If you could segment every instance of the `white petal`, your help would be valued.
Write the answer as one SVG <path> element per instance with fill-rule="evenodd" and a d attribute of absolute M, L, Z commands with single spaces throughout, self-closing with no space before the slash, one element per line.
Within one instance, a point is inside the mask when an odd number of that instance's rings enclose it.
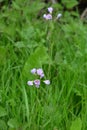
<path fill-rule="evenodd" d="M 43 72 L 42 68 L 38 68 L 40 69 L 37 69 L 37 75 L 39 75 L 39 76 L 43 74 Z"/>
<path fill-rule="evenodd" d="M 30 86 L 34 85 L 33 84 L 33 81 L 29 81 L 26 83 Z"/>
<path fill-rule="evenodd" d="M 50 84 L 50 80 L 44 80 L 43 82 L 48 85 Z"/>
<path fill-rule="evenodd" d="M 33 81 L 35 82 L 34 83 L 37 88 L 40 86 L 40 81 L 41 80 L 37 79 Z"/>
<path fill-rule="evenodd" d="M 48 10 L 49 13 L 52 13 L 53 12 L 53 8 L 51 7 L 49 7 Z"/>
<path fill-rule="evenodd" d="M 57 20 L 58 19 L 63 16 L 62 15 L 60 12 L 57 16 Z"/>
<path fill-rule="evenodd" d="M 32 74 L 35 74 L 36 72 L 36 68 L 33 68 L 31 71 Z"/>
<path fill-rule="evenodd" d="M 48 15 L 44 14 L 43 17 L 44 18 L 46 19 L 46 16 Z"/>

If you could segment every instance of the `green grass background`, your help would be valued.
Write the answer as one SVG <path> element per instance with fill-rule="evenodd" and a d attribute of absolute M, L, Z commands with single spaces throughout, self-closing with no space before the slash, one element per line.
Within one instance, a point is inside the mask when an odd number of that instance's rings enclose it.
<path fill-rule="evenodd" d="M 1 9 L 0 20 L 0 130 L 87 130 L 87 24 L 80 20 L 78 12 L 73 12 L 69 13 L 68 11 L 63 12 L 60 6 L 54 5 L 54 19 L 57 13 L 61 12 L 63 15 L 59 22 L 54 20 L 51 21 L 45 21 L 42 16 L 46 11 L 47 9 L 44 10 L 39 18 L 37 18 L 38 12 L 45 6 L 49 6 L 43 3 L 37 2 L 26 2 L 19 0 L 19 1 L 15 0 L 9 9 L 6 5 Z M 42 67 L 44 71 L 46 79 L 50 79 L 51 84 L 48 86 L 42 84 L 39 89 L 27 86 L 27 81 L 33 79 L 30 70 L 35 67 L 38 68 Z"/>

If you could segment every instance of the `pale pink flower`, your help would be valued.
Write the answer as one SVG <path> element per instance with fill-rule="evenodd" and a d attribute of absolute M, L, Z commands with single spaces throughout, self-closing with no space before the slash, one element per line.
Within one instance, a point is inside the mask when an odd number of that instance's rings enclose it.
<path fill-rule="evenodd" d="M 52 15 L 51 14 L 47 14 L 46 18 L 47 20 L 51 20 L 52 19 Z"/>
<path fill-rule="evenodd" d="M 35 74 L 36 72 L 36 68 L 33 68 L 31 71 L 32 74 Z"/>
<path fill-rule="evenodd" d="M 44 73 L 43 72 L 40 76 L 40 78 L 43 78 L 44 77 Z"/>
<path fill-rule="evenodd" d="M 30 86 L 34 85 L 33 84 L 33 81 L 29 81 L 26 83 Z"/>
<path fill-rule="evenodd" d="M 37 75 L 41 76 L 40 77 L 40 78 L 44 77 L 44 73 L 42 69 L 40 68 L 38 69 L 37 70 Z"/>
<path fill-rule="evenodd" d="M 42 68 L 38 68 L 40 69 L 37 69 L 37 74 L 40 75 L 44 72 L 43 71 Z"/>
<path fill-rule="evenodd" d="M 59 19 L 63 16 L 62 15 L 60 12 L 57 16 L 57 19 Z"/>
<path fill-rule="evenodd" d="M 51 84 L 50 83 L 50 80 L 44 80 L 43 82 L 47 85 Z"/>
<path fill-rule="evenodd" d="M 41 83 L 42 82 L 43 82 L 47 85 L 51 84 L 50 83 L 50 80 L 44 80 L 44 81 L 40 79 L 44 77 L 44 73 L 42 68 L 37 68 L 39 69 L 33 68 L 31 71 L 31 73 L 36 75 L 36 77 L 37 75 L 39 79 L 32 80 L 27 82 L 28 85 L 31 86 L 35 85 L 36 88 L 39 88 Z"/>
<path fill-rule="evenodd" d="M 48 9 L 48 12 L 52 14 L 53 10 L 52 6 L 51 8 L 50 6 Z"/>
<path fill-rule="evenodd" d="M 45 14 L 44 13 L 43 18 L 47 20 L 52 20 L 52 15 L 50 14 Z"/>
<path fill-rule="evenodd" d="M 39 88 L 40 84 L 40 80 L 39 79 L 36 79 L 35 81 L 34 79 L 34 83 L 37 88 Z"/>

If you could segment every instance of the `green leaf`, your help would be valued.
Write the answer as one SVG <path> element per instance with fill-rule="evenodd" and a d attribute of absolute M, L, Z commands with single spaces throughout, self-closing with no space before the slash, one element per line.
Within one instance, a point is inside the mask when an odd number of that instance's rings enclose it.
<path fill-rule="evenodd" d="M 73 121 L 72 122 L 70 129 L 71 130 L 81 130 L 82 126 L 82 122 L 80 118 L 77 118 Z"/>
<path fill-rule="evenodd" d="M 42 8 L 46 5 L 42 2 L 33 1 L 28 10 L 30 12 L 28 13 L 34 14 L 32 13 L 36 13 L 42 9 Z"/>
<path fill-rule="evenodd" d="M 47 62 L 49 58 L 48 59 L 47 48 L 43 47 L 45 46 L 41 46 L 37 48 L 34 53 L 30 55 L 25 64 L 23 70 L 23 75 L 26 77 L 31 77 L 32 76 L 30 72 L 31 69 L 34 68 L 39 68 L 43 66 L 41 65 Z"/>
<path fill-rule="evenodd" d="M 6 109 L 0 106 L 0 117 L 6 116 L 7 114 L 6 110 L 4 110 Z"/>
<path fill-rule="evenodd" d="M 20 32 L 21 38 L 27 40 L 31 39 L 32 37 L 32 40 L 35 36 L 35 29 L 31 26 L 28 27 L 23 29 L 24 30 Z"/>
<path fill-rule="evenodd" d="M 69 9 L 72 8 L 78 4 L 77 0 L 62 0 L 62 3 L 66 5 L 65 6 Z"/>
<path fill-rule="evenodd" d="M 19 5 L 15 2 L 13 0 L 12 5 L 15 9 L 20 10 L 20 9 Z"/>
<path fill-rule="evenodd" d="M 14 128 L 18 128 L 19 124 L 20 123 L 16 120 L 18 119 L 12 118 L 7 122 L 9 123 L 7 123 L 9 127 Z"/>
<path fill-rule="evenodd" d="M 71 1 L 70 0 L 66 6 L 68 8 L 72 8 L 78 4 L 79 3 L 75 0 Z"/>
<path fill-rule="evenodd" d="M 7 130 L 7 128 L 6 123 L 2 120 L 0 120 L 0 130 Z"/>

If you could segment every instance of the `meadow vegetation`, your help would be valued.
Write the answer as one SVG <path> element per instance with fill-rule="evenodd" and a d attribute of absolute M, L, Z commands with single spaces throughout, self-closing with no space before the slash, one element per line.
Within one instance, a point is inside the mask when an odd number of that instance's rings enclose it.
<path fill-rule="evenodd" d="M 43 3 L 37 0 L 32 2 L 21 0 L 16 0 L 9 6 L 5 3 L 0 10 L 0 87 L 0 130 L 87 130 L 87 26 L 86 22 L 82 21 L 80 18 L 78 11 L 63 11 L 61 4 L 56 4 L 52 5 Z M 43 83 L 40 84 L 39 89 L 34 86 L 28 86 L 27 81 L 35 79 L 35 75 L 30 74 L 33 68 L 42 68 L 45 76 L 44 79 L 50 79 L 50 86 Z M 46 20 L 43 18 L 43 14 L 47 13 L 47 8 L 51 6 L 54 9 L 53 14 L 53 20 Z M 56 17 L 58 13 L 62 13 L 62 17 L 57 21 Z M 77 3 L 72 2 L 72 4 L 68 7 L 72 7 Z"/>

